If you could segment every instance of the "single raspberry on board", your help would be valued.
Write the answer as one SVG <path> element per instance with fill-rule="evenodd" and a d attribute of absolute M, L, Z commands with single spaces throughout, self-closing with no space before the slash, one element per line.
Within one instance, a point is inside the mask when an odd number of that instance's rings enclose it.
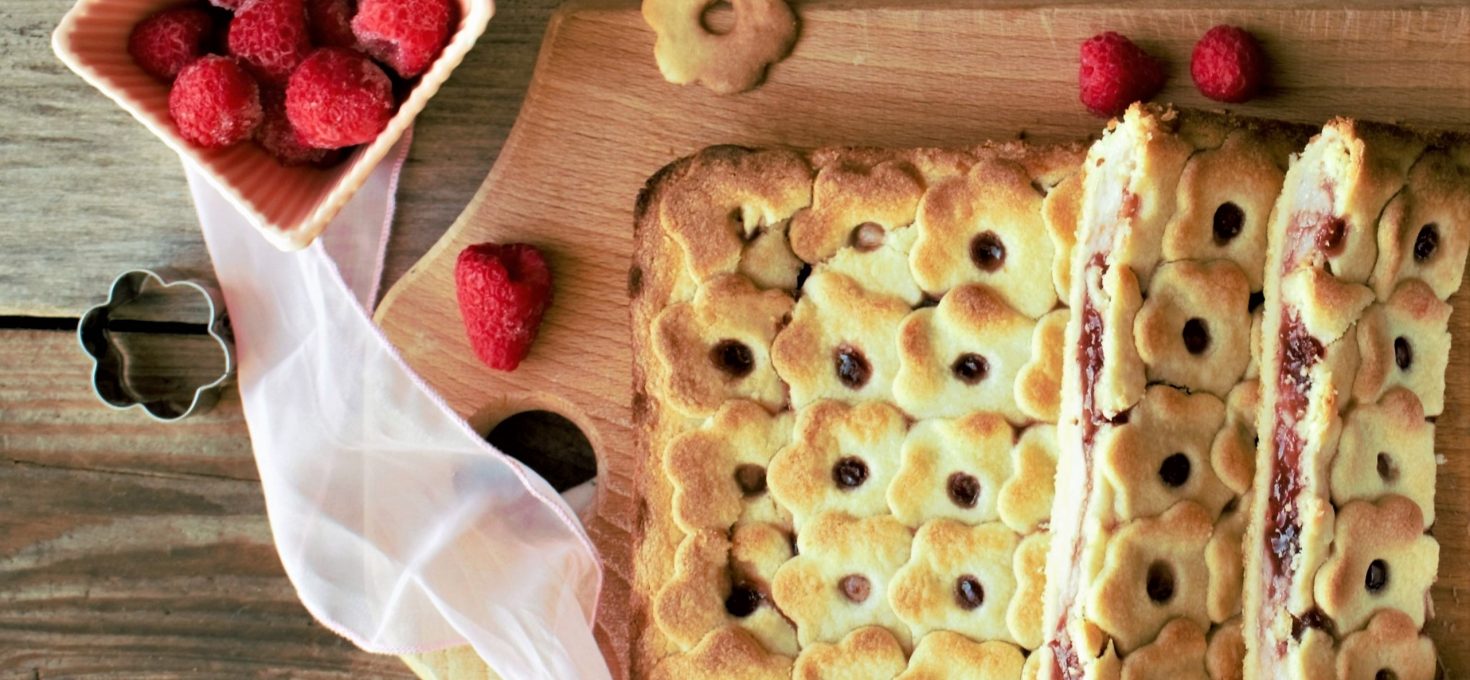
<path fill-rule="evenodd" d="M 286 94 L 287 116 L 304 143 L 317 148 L 334 149 L 369 142 L 381 132 L 393 115 L 396 107 L 390 79 L 374 62 L 357 52 L 340 48 L 321 48 L 312 53 L 291 76 Z"/>
<path fill-rule="evenodd" d="M 207 52 L 206 46 L 215 30 L 214 22 L 208 11 L 194 6 L 177 6 L 160 11 L 148 17 L 134 27 L 129 37 L 128 50 L 135 62 L 145 71 L 157 78 L 167 81 L 173 80 L 184 67 L 201 57 Z"/>
<path fill-rule="evenodd" d="M 405 78 L 414 77 L 428 68 L 448 40 L 450 19 L 452 15 L 451 0 L 360 0 L 357 14 L 352 21 L 352 29 L 362 50 L 390 67 L 399 75 Z"/>
<path fill-rule="evenodd" d="M 1194 47 L 1191 63 L 1191 74 L 1198 89 L 1208 98 L 1222 102 L 1237 103 L 1249 100 L 1260 91 L 1266 72 L 1266 56 L 1252 34 L 1240 28 L 1226 25 L 1218 25 L 1207 31 Z"/>
<path fill-rule="evenodd" d="M 457 298 L 467 335 L 478 358 L 493 369 L 513 371 L 527 355 L 536 337 L 541 320 L 552 299 L 552 282 L 550 270 L 541 252 L 531 245 L 482 243 L 467 247 L 458 256 L 455 272 Z"/>
<path fill-rule="evenodd" d="M 311 165 L 323 168 L 332 165 L 344 158 L 345 154 L 339 150 L 314 148 L 304 142 L 289 121 L 286 112 L 284 92 L 273 88 L 264 88 L 261 94 L 264 118 L 255 135 L 255 141 L 283 165 Z"/>
<path fill-rule="evenodd" d="M 228 30 L 228 51 L 251 66 L 262 80 L 274 84 L 285 84 L 295 68 L 312 50 L 303 0 L 245 0 L 237 10 Z"/>
<path fill-rule="evenodd" d="M 232 58 L 209 54 L 195 61 L 180 72 L 170 91 L 169 112 L 182 136 L 191 143 L 206 148 L 225 148 L 250 138 L 263 118 L 258 84 L 248 71 Z"/>
<path fill-rule="evenodd" d="M 355 0 L 306 0 L 306 6 L 311 38 L 315 45 L 321 47 L 343 47 L 350 48 L 356 46 L 356 38 L 352 31 L 351 22 L 356 11 Z"/>
<path fill-rule="evenodd" d="M 1105 32 L 1089 39 L 1081 45 L 1079 79 L 1081 101 L 1093 114 L 1106 117 L 1121 114 L 1132 102 L 1150 99 L 1161 90 L 1165 80 L 1165 72 L 1162 64 L 1124 36 L 1115 32 Z"/>

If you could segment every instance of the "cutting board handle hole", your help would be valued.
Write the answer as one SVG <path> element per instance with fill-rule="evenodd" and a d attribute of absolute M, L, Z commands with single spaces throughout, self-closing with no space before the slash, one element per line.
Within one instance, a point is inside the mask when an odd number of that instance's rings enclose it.
<path fill-rule="evenodd" d="M 717 35 L 726 35 L 734 29 L 736 22 L 734 7 L 726 0 L 715 0 L 706 5 L 700 17 L 702 27 L 708 32 Z"/>
<path fill-rule="evenodd" d="M 556 413 L 544 410 L 531 410 L 511 415 L 493 426 L 485 436 L 486 441 L 501 451 L 523 463 L 542 476 L 558 492 L 573 488 L 595 477 L 597 473 L 597 463 L 590 440 L 574 422 Z"/>

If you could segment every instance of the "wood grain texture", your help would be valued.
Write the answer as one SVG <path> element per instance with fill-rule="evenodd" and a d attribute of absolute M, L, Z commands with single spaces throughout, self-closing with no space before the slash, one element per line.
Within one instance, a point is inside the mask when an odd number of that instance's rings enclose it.
<path fill-rule="evenodd" d="M 1187 66 L 1193 42 L 1210 26 L 1224 22 L 1245 25 L 1261 37 L 1274 61 L 1272 92 L 1237 112 L 1318 124 L 1336 114 L 1463 130 L 1470 126 L 1470 8 L 1450 4 L 1402 10 L 1355 2 L 1347 8 L 1285 9 L 1260 1 L 1220 10 L 1201 3 L 1078 3 L 1058 8 L 976 8 L 963 3 L 832 0 L 801 5 L 802 34 L 792 57 L 774 68 L 769 83 L 751 93 L 729 98 L 663 83 L 651 59 L 652 35 L 628 3 L 580 3 L 554 17 L 521 117 L 484 184 L 451 230 L 386 297 L 377 317 L 407 359 L 456 409 L 482 425 L 525 408 L 559 410 L 585 429 L 597 452 L 602 476 L 598 516 L 588 527 L 607 564 L 599 636 L 617 668 L 625 662 L 631 547 L 638 504 L 633 482 L 639 457 L 632 449 L 632 358 L 626 312 L 634 201 L 645 180 L 666 163 L 710 144 L 815 146 L 859 143 L 885 146 L 966 145 L 989 138 L 1073 139 L 1097 134 L 1101 124 L 1075 103 L 1076 45 L 1105 28 L 1125 32 L 1171 64 L 1171 82 L 1159 100 L 1206 107 L 1188 80 Z M 493 373 L 474 360 L 463 335 L 453 296 L 453 258 L 465 245 L 486 240 L 534 242 L 550 254 L 558 292 L 530 359 L 514 374 Z M 1438 619 L 1429 627 L 1452 674 L 1470 673 L 1470 646 L 1463 641 L 1470 610 L 1459 605 L 1460 591 L 1470 587 L 1466 492 L 1470 492 L 1470 376 L 1463 373 L 1470 333 L 1470 311 L 1455 317 L 1448 414 L 1440 420 L 1439 442 L 1447 458 L 1439 483 L 1442 572 L 1435 591 Z"/>

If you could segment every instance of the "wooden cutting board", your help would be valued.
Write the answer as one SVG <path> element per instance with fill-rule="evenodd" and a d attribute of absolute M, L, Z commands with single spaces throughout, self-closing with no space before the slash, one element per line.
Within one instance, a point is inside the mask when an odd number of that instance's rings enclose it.
<path fill-rule="evenodd" d="M 1318 124 L 1337 114 L 1439 127 L 1470 129 L 1470 8 L 1445 3 L 1406 10 L 1361 1 L 1348 8 L 1284 9 L 1260 0 L 1222 9 L 1178 1 L 1079 3 L 1041 9 L 1023 0 L 998 9 L 938 0 L 835 1 L 798 3 L 803 28 L 794 52 L 755 92 L 725 97 L 664 82 L 652 59 L 653 38 L 634 2 L 578 2 L 565 7 L 551 22 L 523 110 L 492 171 L 466 210 L 435 247 L 387 294 L 376 317 L 408 362 L 481 432 L 513 413 L 540 408 L 563 414 L 581 427 L 597 452 L 601 480 L 596 513 L 587 526 L 607 565 L 602 611 L 622 611 L 628 604 L 635 495 L 627 283 L 635 199 L 646 178 L 668 162 L 708 145 L 969 145 L 988 138 L 1073 139 L 1098 134 L 1102 125 L 1076 102 L 1077 47 L 1103 29 L 1121 31 L 1170 64 L 1170 84 L 1157 101 L 1212 108 L 1191 86 L 1187 65 L 1194 40 L 1215 23 L 1242 24 L 1260 37 L 1273 61 L 1274 91 L 1236 112 Z M 557 294 L 530 359 L 512 374 L 493 373 L 475 360 L 464 335 L 454 298 L 453 261 L 462 247 L 482 241 L 531 242 L 550 254 Z M 1438 422 L 1438 443 L 1448 462 L 1440 469 L 1436 534 L 1442 546 L 1440 579 L 1434 590 L 1436 619 L 1428 626 L 1452 675 L 1470 674 L 1470 606 L 1460 604 L 1460 591 L 1470 588 L 1470 307 L 1456 313 L 1445 415 Z M 603 624 L 597 631 L 616 673 L 622 673 L 630 631 Z M 450 653 L 419 661 L 422 672 L 464 677 L 464 657 Z"/>

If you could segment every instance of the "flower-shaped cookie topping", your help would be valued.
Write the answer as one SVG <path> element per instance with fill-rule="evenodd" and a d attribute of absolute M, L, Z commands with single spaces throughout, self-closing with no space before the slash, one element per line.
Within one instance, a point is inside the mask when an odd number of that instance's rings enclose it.
<path fill-rule="evenodd" d="M 848 275 L 872 291 L 897 297 L 912 305 L 919 304 L 923 295 L 909 270 L 909 252 L 918 232 L 907 228 L 913 221 L 925 187 L 916 169 L 906 162 L 886 161 L 870 167 L 847 163 L 824 167 L 817 173 L 811 207 L 798 213 L 791 221 L 789 234 L 792 251 L 806 262 L 825 263 L 829 269 Z"/>
<path fill-rule="evenodd" d="M 1403 496 L 1390 495 L 1374 503 L 1355 501 L 1344 506 L 1337 513 L 1332 553 L 1316 576 L 1314 592 L 1319 606 L 1335 623 L 1339 635 L 1362 629 L 1371 613 L 1391 607 L 1408 614 L 1416 628 L 1423 626 L 1426 612 L 1426 594 L 1437 573 L 1439 546 L 1435 539 L 1423 534 L 1424 521 L 1417 505 Z"/>
<path fill-rule="evenodd" d="M 821 401 L 798 412 L 794 442 L 772 458 L 767 479 L 771 492 L 782 506 L 791 512 L 796 526 L 800 531 L 813 516 L 826 511 L 840 511 L 859 517 L 888 513 L 886 492 L 899 467 L 900 453 L 906 436 L 907 421 L 901 412 L 884 402 L 866 402 L 855 406 L 833 401 Z"/>
<path fill-rule="evenodd" d="M 1216 475 L 1234 494 L 1244 494 L 1254 480 L 1257 428 L 1256 420 L 1260 396 L 1260 384 L 1258 380 L 1249 380 L 1239 384 L 1231 390 L 1226 401 L 1225 424 L 1215 436 L 1210 451 L 1211 465 Z"/>
<path fill-rule="evenodd" d="M 1378 253 L 1372 284 L 1379 298 L 1386 299 L 1401 282 L 1407 279 L 1419 279 L 1428 284 L 1438 298 L 1445 299 L 1459 289 L 1470 244 L 1470 230 L 1464 227 L 1470 220 L 1470 199 L 1465 190 L 1470 178 L 1470 171 L 1456 163 L 1446 151 L 1430 150 L 1423 154 L 1411 170 L 1407 185 L 1386 207 L 1377 229 Z"/>
<path fill-rule="evenodd" d="M 1029 533 L 1049 522 L 1054 494 L 1054 480 L 1059 452 L 1056 426 L 1046 424 L 1035 424 L 1026 429 L 1012 450 L 1012 475 L 1001 488 L 997 508 L 1000 519 L 1008 526 L 1019 533 Z"/>
<path fill-rule="evenodd" d="M 1095 406 L 1105 417 L 1112 418 L 1132 407 L 1143 395 L 1146 385 L 1145 370 L 1135 342 L 1126 332 L 1104 332 L 1102 340 L 1103 365 L 1094 389 Z M 1103 271 L 1096 268 L 1085 269 L 1087 299 L 1095 306 L 1105 329 L 1133 329 L 1142 301 L 1138 280 L 1130 267 L 1112 266 Z"/>
<path fill-rule="evenodd" d="M 691 678 L 720 678 L 730 680 L 787 680 L 791 677 L 792 661 L 789 657 L 768 653 L 749 632 L 737 627 L 727 626 L 710 633 L 692 649 L 686 653 L 667 658 L 654 668 L 650 675 L 650 680 L 685 680 Z"/>
<path fill-rule="evenodd" d="M 907 650 L 912 640 L 910 629 L 894 613 L 889 604 L 888 585 L 893 575 L 909 558 L 911 538 L 909 529 L 888 515 L 859 519 L 840 513 L 828 513 L 820 516 L 797 534 L 798 554 L 779 569 L 772 586 L 777 605 L 796 626 L 802 647 L 821 642 L 836 643 L 849 632 L 868 625 L 884 626 Z"/>
<path fill-rule="evenodd" d="M 767 470 L 771 457 L 791 440 L 792 418 L 789 414 L 771 415 L 761 405 L 747 401 L 727 402 L 701 429 L 688 431 L 671 442 L 665 452 L 664 469 L 673 488 L 673 519 L 687 534 L 706 529 L 725 530 L 738 522 L 764 522 L 790 529 L 790 517 L 767 492 Z"/>
<path fill-rule="evenodd" d="M 894 680 L 989 680 L 1020 677 L 1025 661 L 1020 649 L 1011 644 L 996 640 L 977 642 L 959 634 L 947 631 L 936 631 L 922 638 L 910 659 L 908 669 Z"/>
<path fill-rule="evenodd" d="M 893 377 L 899 365 L 896 335 L 899 324 L 910 308 L 899 299 L 867 292 L 851 278 L 833 272 L 819 271 L 806 281 L 789 325 L 777 336 L 771 350 L 776 372 L 789 383 L 792 406 L 800 408 L 816 400 L 827 398 L 850 402 L 872 399 L 891 400 Z"/>
<path fill-rule="evenodd" d="M 1128 655 L 1123 661 L 1121 679 L 1126 680 L 1148 680 L 1156 678 L 1168 678 L 1172 680 L 1209 680 L 1206 670 L 1206 639 L 1204 631 L 1199 625 L 1186 618 L 1176 618 L 1165 625 L 1159 633 L 1157 639 Z"/>
<path fill-rule="evenodd" d="M 762 524 L 743 524 L 736 526 L 729 540 L 723 530 L 705 530 L 685 537 L 675 556 L 673 578 L 657 593 L 653 606 L 653 618 L 668 638 L 684 648 L 694 646 L 712 630 L 732 625 L 747 629 L 765 650 L 794 656 L 798 648 L 794 631 L 772 602 L 772 581 L 779 567 L 791 557 L 791 546 L 785 534 L 776 527 Z"/>
<path fill-rule="evenodd" d="M 910 431 L 903 445 L 901 465 L 887 491 L 888 506 L 899 520 L 914 528 L 930 519 L 944 517 L 972 524 L 997 519 L 996 504 L 1002 486 L 1011 475 L 1013 431 L 1009 424 L 998 415 L 978 412 L 957 420 L 928 420 L 917 423 Z"/>
<path fill-rule="evenodd" d="M 1185 501 L 1175 505 L 1159 517 L 1134 521 L 1123 526 L 1108 544 L 1105 560 L 1089 598 L 1087 610 L 1093 621 L 1112 637 L 1120 652 L 1125 655 L 1154 639 L 1167 621 L 1182 616 L 1203 627 L 1209 624 L 1206 603 L 1209 579 L 1204 557 L 1206 545 L 1213 531 L 1212 513 L 1196 503 Z"/>
<path fill-rule="evenodd" d="M 1071 262 L 1072 252 L 1076 244 L 1076 227 L 1081 209 L 1082 191 L 1082 172 L 1074 172 L 1049 191 L 1043 202 L 1043 216 L 1053 243 L 1054 251 L 1052 278 L 1059 299 L 1065 304 L 1071 285 Z"/>
<path fill-rule="evenodd" d="M 889 599 L 895 613 L 920 636 L 935 630 L 955 631 L 977 640 L 999 639 L 1015 642 L 1006 624 L 1006 612 L 1016 588 L 1012 558 L 1020 537 L 999 522 L 970 526 L 949 519 L 938 519 L 921 526 L 914 539 L 911 560 L 895 575 L 890 588 Z"/>
<path fill-rule="evenodd" d="M 1418 396 L 1426 416 L 1440 415 L 1444 405 L 1444 379 L 1449 356 L 1450 336 L 1447 328 L 1451 306 L 1437 298 L 1427 284 L 1418 280 L 1408 280 L 1399 286 L 1386 303 L 1377 304 L 1367 310 L 1359 323 L 1357 336 L 1360 364 L 1352 394 L 1362 403 L 1377 402 L 1384 392 L 1395 386 L 1407 387 Z"/>
<path fill-rule="evenodd" d="M 730 146 L 708 148 L 673 170 L 660 205 L 660 219 L 665 233 L 679 246 L 688 272 L 695 282 L 704 282 L 717 275 L 745 270 L 755 280 L 790 280 L 792 288 L 801 263 L 791 256 L 783 266 L 791 268 L 790 272 L 770 270 L 771 249 L 786 249 L 785 233 L 771 243 L 751 249 L 759 255 L 747 266 L 742 266 L 747 247 L 763 239 L 773 226 L 782 225 L 798 210 L 811 203 L 812 171 L 799 153 L 776 150 L 753 150 Z"/>
<path fill-rule="evenodd" d="M 795 663 L 792 680 L 820 680 L 838 678 L 845 680 L 890 680 L 905 670 L 907 663 L 904 650 L 888 630 L 877 626 L 869 626 L 852 631 L 836 644 L 819 643 L 804 648 Z"/>
<path fill-rule="evenodd" d="M 1097 446 L 1100 469 L 1115 491 L 1115 509 L 1122 520 L 1159 514 L 1181 500 L 1192 500 L 1202 505 L 1213 518 L 1233 495 L 1220 481 L 1213 470 L 1210 457 L 1211 442 L 1225 420 L 1225 408 L 1221 400 L 1207 393 L 1188 394 L 1164 384 L 1148 388 L 1143 400 L 1132 410 L 1126 423 L 1104 431 L 1099 437 Z"/>
<path fill-rule="evenodd" d="M 1437 667 L 1433 641 L 1419 633 L 1419 628 L 1410 617 L 1399 611 L 1384 609 L 1373 615 L 1365 629 L 1349 635 L 1342 641 L 1336 663 L 1337 677 L 1343 680 L 1382 680 L 1387 677 L 1401 680 L 1430 680 L 1436 677 Z"/>
<path fill-rule="evenodd" d="M 1243 561 L 1242 546 L 1249 518 L 1250 496 L 1244 496 L 1236 507 L 1229 509 L 1217 520 L 1214 531 L 1206 548 L 1205 561 L 1209 576 L 1207 608 L 1211 622 L 1220 623 L 1235 616 L 1241 612 L 1241 596 L 1243 580 Z"/>
<path fill-rule="evenodd" d="M 785 405 L 783 387 L 772 364 L 771 345 L 793 304 L 789 297 L 778 291 L 761 291 L 739 274 L 716 278 L 700 288 L 691 302 L 669 306 L 654 319 L 652 344 L 658 367 L 653 377 L 665 386 L 669 403 L 686 416 L 708 416 L 729 399 L 751 399 L 774 411 Z"/>
<path fill-rule="evenodd" d="M 1043 641 L 1043 616 L 1045 581 L 1045 568 L 1050 542 L 1050 533 L 1038 532 L 1022 540 L 1015 552 L 1013 566 L 1017 587 L 1006 614 L 1007 625 L 1012 637 L 1023 646 L 1029 649 L 1035 649 L 1041 646 Z"/>
<path fill-rule="evenodd" d="M 898 343 L 900 365 L 892 390 L 898 405 L 917 417 L 955 417 L 974 411 L 996 412 L 1019 424 L 1027 419 L 1015 406 L 1016 375 L 1030 358 L 1035 322 L 1008 306 L 1000 296 L 986 286 L 971 284 L 952 289 L 935 307 L 915 310 L 901 324 Z"/>
<path fill-rule="evenodd" d="M 1058 417 L 1063 366 L 1065 329 L 1069 318 L 1069 310 L 1059 309 L 1049 313 L 1038 321 L 1033 334 L 1030 359 L 1018 372 L 1015 379 L 1015 403 L 1026 416 L 1040 421 L 1055 422 Z"/>
<path fill-rule="evenodd" d="M 1145 300 L 1135 322 L 1136 343 L 1150 381 L 1159 381 L 1198 391 L 1207 391 L 1223 399 L 1234 384 L 1239 381 L 1250 361 L 1249 283 L 1239 267 L 1228 261 L 1205 262 L 1181 261 L 1164 264 L 1154 274 Z"/>
<path fill-rule="evenodd" d="M 980 160 L 967 174 L 932 186 L 920 204 L 916 227 L 920 232 L 911 252 L 911 268 L 920 287 L 935 297 L 965 283 L 978 282 L 992 287 L 1008 304 L 1035 319 L 1051 310 L 1058 300 L 1055 287 L 1037 284 L 1050 278 L 1055 249 L 1042 217 L 1042 196 L 1031 184 L 1031 178 L 1021 164 L 993 157 Z"/>
<path fill-rule="evenodd" d="M 1240 678 L 1245 656 L 1245 644 L 1240 619 L 1238 617 L 1217 626 L 1209 633 L 1206 654 L 1206 666 L 1208 677 L 1214 680 L 1222 680 Z"/>
<path fill-rule="evenodd" d="M 1435 521 L 1434 494 L 1437 469 L 1434 451 L 1434 426 L 1425 419 L 1423 409 L 1414 393 L 1404 388 L 1396 388 L 1384 394 L 1377 404 L 1359 404 L 1346 416 L 1331 470 L 1332 499 L 1340 506 L 1354 500 L 1374 500 L 1388 494 L 1403 495 L 1419 506 L 1426 528 Z"/>

